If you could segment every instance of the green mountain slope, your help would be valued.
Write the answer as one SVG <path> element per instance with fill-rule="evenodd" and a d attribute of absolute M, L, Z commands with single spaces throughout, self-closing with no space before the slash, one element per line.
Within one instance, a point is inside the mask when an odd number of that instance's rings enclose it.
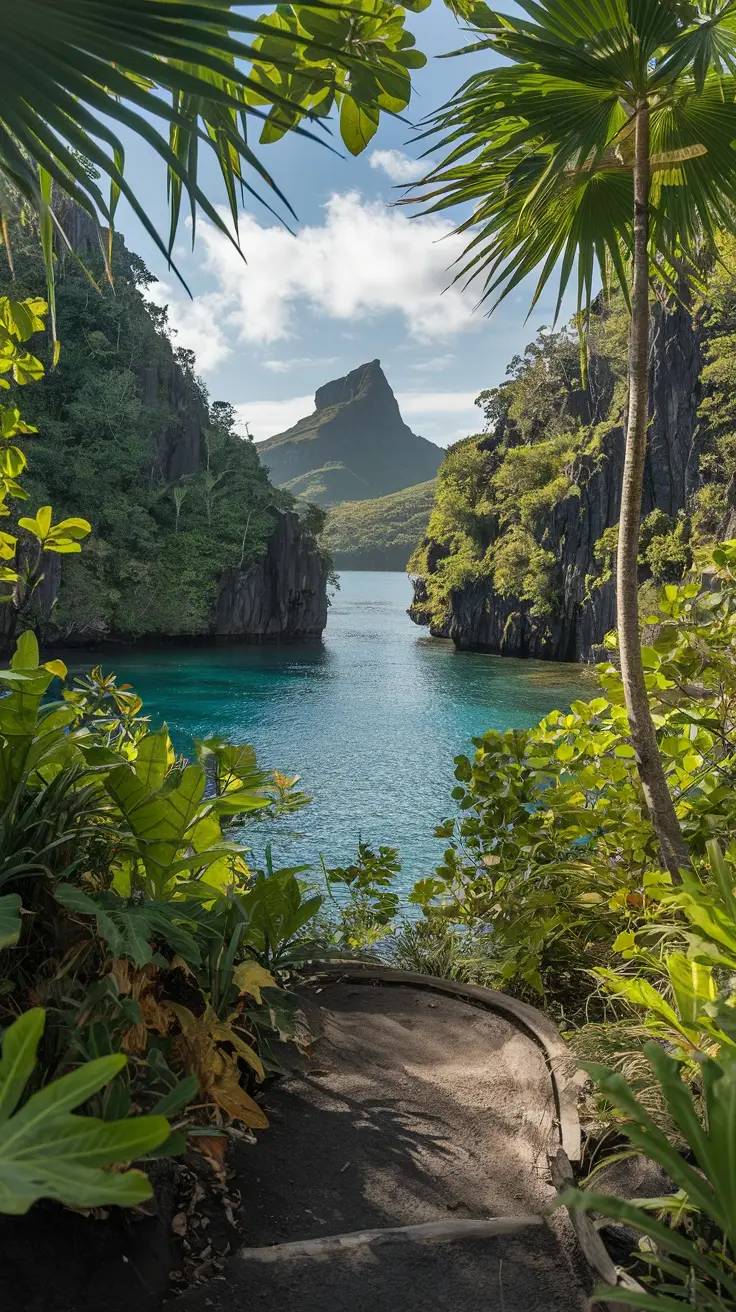
<path fill-rule="evenodd" d="M 275 484 L 324 507 L 343 501 L 381 497 L 435 477 L 443 457 L 442 449 L 414 433 L 402 420 L 398 404 L 377 359 L 316 390 L 314 412 L 286 431 L 257 444 L 259 453 Z"/>
<path fill-rule="evenodd" d="M 404 570 L 412 553 L 425 534 L 434 500 L 437 480 L 432 479 L 387 496 L 365 500 L 347 501 L 330 509 L 320 543 L 331 553 L 336 569 Z"/>

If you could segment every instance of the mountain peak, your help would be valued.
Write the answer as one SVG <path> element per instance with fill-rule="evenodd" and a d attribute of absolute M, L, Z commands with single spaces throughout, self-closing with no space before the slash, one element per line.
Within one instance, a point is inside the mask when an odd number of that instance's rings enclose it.
<path fill-rule="evenodd" d="M 437 446 L 412 432 L 402 419 L 399 405 L 377 358 L 316 389 L 314 411 L 291 428 L 260 443 L 258 448 L 275 484 L 326 507 L 347 500 L 360 500 L 383 496 L 435 477 L 444 454 Z"/>
<path fill-rule="evenodd" d="M 354 400 L 376 390 L 386 393 L 393 398 L 393 393 L 382 369 L 379 358 L 359 366 L 343 377 L 329 382 L 318 388 L 315 394 L 315 410 L 319 411 Z"/>

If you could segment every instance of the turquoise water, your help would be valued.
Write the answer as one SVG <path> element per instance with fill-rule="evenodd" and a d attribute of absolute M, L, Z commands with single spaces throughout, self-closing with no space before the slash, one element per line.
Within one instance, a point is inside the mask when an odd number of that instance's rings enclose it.
<path fill-rule="evenodd" d="M 577 696 L 595 695 L 578 668 L 456 652 L 449 642 L 430 638 L 405 615 L 412 594 L 406 576 L 397 573 L 345 572 L 332 603 L 324 641 L 301 645 L 245 647 L 174 647 L 116 652 L 103 662 L 136 687 L 155 725 L 165 719 L 179 750 L 188 751 L 192 736 L 218 735 L 255 746 L 261 764 L 301 776 L 301 785 L 314 799 L 310 806 L 277 827 L 273 835 L 274 858 L 280 864 L 317 862 L 320 851 L 330 865 L 352 857 L 359 837 L 398 847 L 403 861 L 402 883 L 408 888 L 414 879 L 431 872 L 443 849 L 432 827 L 452 811 L 453 756 L 471 749 L 471 738 L 491 728 L 527 727 L 554 707 L 565 708 Z M 260 824 L 249 828 L 246 840 L 258 857 L 271 834 Z"/>

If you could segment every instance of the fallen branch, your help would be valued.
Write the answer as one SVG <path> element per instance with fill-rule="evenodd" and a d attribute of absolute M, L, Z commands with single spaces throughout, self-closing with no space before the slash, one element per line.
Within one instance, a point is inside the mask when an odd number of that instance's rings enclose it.
<path fill-rule="evenodd" d="M 474 1220 L 457 1219 L 378 1229 L 371 1229 L 302 1241 L 288 1242 L 260 1248 L 241 1248 L 237 1255 L 238 1259 L 266 1263 L 297 1258 L 319 1258 L 378 1243 L 395 1242 L 447 1242 L 460 1239 L 482 1239 L 515 1234 L 524 1228 L 543 1225 L 540 1216 L 532 1215 Z"/>

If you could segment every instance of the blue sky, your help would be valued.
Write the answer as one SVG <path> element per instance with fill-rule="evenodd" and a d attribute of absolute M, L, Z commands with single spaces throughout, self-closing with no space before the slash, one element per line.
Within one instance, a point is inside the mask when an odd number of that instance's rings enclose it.
<path fill-rule="evenodd" d="M 183 227 L 175 255 L 194 296 L 189 300 L 135 218 L 121 205 L 117 221 L 129 245 L 143 257 L 159 280 L 152 298 L 168 307 L 176 344 L 192 348 L 212 398 L 231 401 L 257 441 L 282 430 L 310 411 L 316 387 L 377 356 L 399 400 L 406 423 L 441 447 L 479 428 L 476 393 L 503 380 L 508 360 L 532 338 L 538 326 L 551 323 L 554 297 L 550 289 L 526 324 L 529 290 L 522 287 L 489 318 L 474 309 L 478 291 L 450 288 L 449 267 L 462 248 L 447 219 L 414 217 L 404 208 L 392 208 L 397 182 L 409 178 L 417 151 L 407 124 L 384 117 L 371 145 L 358 160 L 293 136 L 259 150 L 299 217 L 293 236 L 257 203 L 242 215 L 242 245 L 247 264 L 211 225 L 199 221 L 194 252 L 189 247 L 190 235 Z M 414 122 L 442 103 L 481 61 L 479 56 L 442 60 L 436 56 L 465 44 L 463 32 L 445 6 L 436 0 L 424 14 L 407 14 L 407 25 L 428 57 L 427 67 L 414 75 L 415 92 L 407 116 Z M 141 147 L 134 147 L 127 162 L 129 176 L 162 231 L 166 231 L 166 202 L 162 167 Z M 214 165 L 203 176 L 211 197 L 224 202 Z"/>

